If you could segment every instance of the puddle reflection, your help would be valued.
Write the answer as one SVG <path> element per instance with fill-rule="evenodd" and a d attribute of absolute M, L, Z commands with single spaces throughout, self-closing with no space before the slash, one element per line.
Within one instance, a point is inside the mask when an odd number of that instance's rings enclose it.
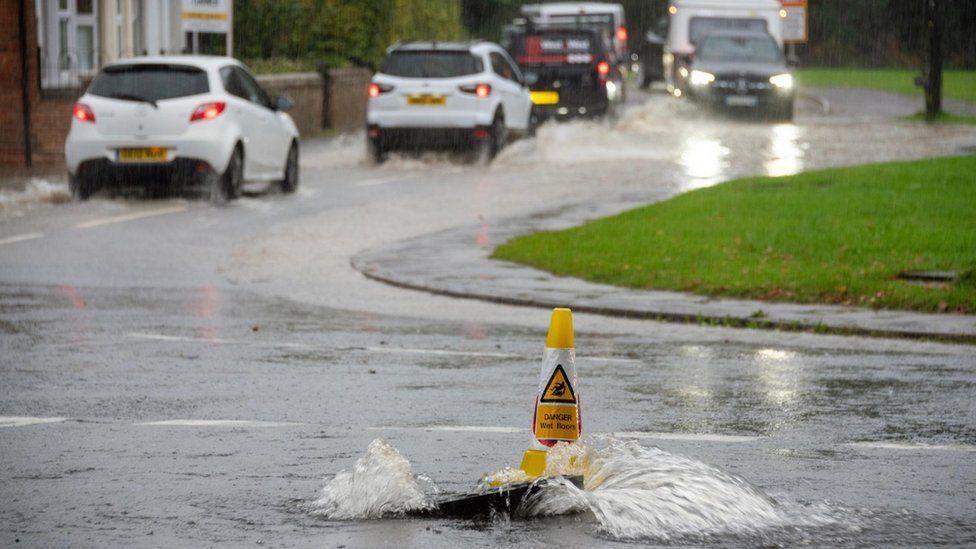
<path fill-rule="evenodd" d="M 713 185 L 725 179 L 725 172 L 728 167 L 729 148 L 723 145 L 719 139 L 704 137 L 688 137 L 684 142 L 680 158 L 680 163 L 691 180 L 687 184 L 683 190 L 686 191 Z"/>
<path fill-rule="evenodd" d="M 779 124 L 772 127 L 770 138 L 770 146 L 769 153 L 771 157 L 765 164 L 765 171 L 768 176 L 777 177 L 796 174 L 804 168 L 803 160 L 804 154 L 803 148 L 797 143 L 800 135 L 800 129 L 794 124 Z"/>

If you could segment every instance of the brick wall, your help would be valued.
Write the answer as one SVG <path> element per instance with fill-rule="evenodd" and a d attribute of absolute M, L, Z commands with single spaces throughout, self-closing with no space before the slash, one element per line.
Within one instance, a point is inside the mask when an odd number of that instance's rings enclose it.
<path fill-rule="evenodd" d="M 80 90 L 62 90 L 55 96 L 42 95 L 39 84 L 37 60 L 37 25 L 34 1 L 24 0 L 26 36 L 27 41 L 28 93 L 30 105 L 30 118 L 32 161 L 34 165 L 63 163 L 63 146 L 70 124 L 72 106 Z M 0 164 L 11 166 L 25 166 L 27 162 L 24 145 L 23 132 L 22 71 L 19 29 L 19 0 L 0 0 L 0 60 L 0 104 L 5 107 L 0 109 Z"/>
<path fill-rule="evenodd" d="M 23 114 L 21 47 L 21 39 L 19 31 L 19 8 L 20 0 L 0 0 L 0 39 L 0 104 L 5 107 L 0 109 L 0 165 L 24 166 L 26 162 L 24 155 Z M 34 2 L 25 2 L 28 32 L 27 45 L 36 44 L 36 23 L 34 17 Z"/>
<path fill-rule="evenodd" d="M 325 109 L 324 127 L 336 129 L 342 131 L 350 131 L 362 129 L 365 123 L 367 100 L 367 89 L 373 74 L 367 69 L 361 68 L 331 69 L 326 76 Z"/>
<path fill-rule="evenodd" d="M 307 137 L 317 134 L 322 130 L 324 99 L 324 79 L 319 73 L 313 72 L 293 73 L 257 76 L 257 79 L 263 88 L 273 97 L 280 95 L 288 96 L 294 103 L 294 107 L 289 113 L 295 122 L 302 136 Z"/>

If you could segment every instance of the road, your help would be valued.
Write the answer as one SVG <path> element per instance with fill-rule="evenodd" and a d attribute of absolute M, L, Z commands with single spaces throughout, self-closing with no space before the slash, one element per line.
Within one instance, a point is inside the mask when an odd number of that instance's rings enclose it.
<path fill-rule="evenodd" d="M 444 155 L 394 158 L 380 168 L 364 165 L 361 137 L 307 141 L 303 148 L 301 190 L 289 197 L 254 189 L 249 196 L 221 209 L 189 196 L 151 200 L 101 196 L 82 204 L 40 204 L 0 217 L 0 537 L 2 544 L 107 546 L 160 545 L 379 546 L 516 546 L 547 543 L 601 547 L 635 538 L 651 543 L 875 545 L 976 542 L 976 403 L 976 358 L 971 347 L 906 341 L 728 329 L 576 315 L 577 348 L 588 445 L 605 468 L 618 464 L 631 492 L 598 487 L 572 497 L 579 514 L 527 520 L 471 523 L 450 520 L 329 518 L 360 504 L 400 503 L 412 490 L 441 495 L 472 490 L 481 475 L 515 463 L 525 445 L 548 312 L 430 295 L 371 282 L 348 265 L 353 254 L 372 247 L 461 225 L 489 226 L 507 218 L 610 197 L 649 202 L 741 175 L 782 175 L 816 167 L 959 153 L 976 144 L 976 132 L 965 126 L 929 127 L 897 120 L 899 105 L 881 105 L 850 92 L 824 92 L 836 115 L 805 101 L 795 124 L 775 124 L 698 113 L 689 104 L 656 94 L 634 94 L 617 124 L 578 122 L 542 127 L 538 138 L 513 144 L 488 169 L 465 166 Z M 375 465 L 349 485 L 337 473 L 350 470 L 377 437 L 388 441 L 423 479 L 417 486 L 395 454 L 377 444 L 362 465 Z M 476 230 L 472 246 L 495 246 Z"/>

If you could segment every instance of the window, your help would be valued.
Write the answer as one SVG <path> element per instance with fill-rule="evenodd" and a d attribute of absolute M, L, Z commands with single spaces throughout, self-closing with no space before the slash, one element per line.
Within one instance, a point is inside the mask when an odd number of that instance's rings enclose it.
<path fill-rule="evenodd" d="M 779 62 L 782 58 L 782 54 L 776 42 L 769 36 L 756 36 L 712 35 L 704 39 L 698 50 L 697 55 L 700 59 L 718 61 L 773 62 Z"/>
<path fill-rule="evenodd" d="M 271 109 L 271 100 L 267 94 L 250 74 L 246 71 L 237 66 L 231 65 L 220 68 L 220 75 L 224 89 L 230 94 Z"/>
<path fill-rule="evenodd" d="M 234 69 L 240 79 L 244 89 L 248 96 L 248 100 L 252 102 L 263 106 L 270 109 L 272 108 L 270 97 L 266 93 L 249 73 L 239 67 L 234 67 Z"/>
<path fill-rule="evenodd" d="M 95 50 L 94 37 L 94 27 L 91 25 L 77 25 L 76 30 L 77 58 L 78 68 L 80 72 L 89 72 L 93 70 L 95 66 L 94 55 Z"/>
<path fill-rule="evenodd" d="M 719 30 L 737 30 L 757 32 L 767 32 L 767 25 L 765 19 L 739 18 L 699 17 L 693 17 L 690 21 L 690 42 L 696 45 L 709 33 Z"/>
<path fill-rule="evenodd" d="M 182 65 L 158 64 L 132 64 L 107 67 L 96 77 L 89 90 L 90 94 L 106 97 L 136 98 L 152 101 L 156 101 L 208 93 L 209 85 L 207 74 L 198 68 Z"/>
<path fill-rule="evenodd" d="M 515 74 L 509 64 L 499 52 L 491 52 L 490 57 L 493 72 L 498 75 L 510 80 L 515 80 Z"/>
<path fill-rule="evenodd" d="M 411 51 L 395 51 L 385 59 L 380 72 L 393 76 L 413 78 L 446 78 L 457 77 L 481 73 L 484 69 L 482 61 L 466 51 Z"/>

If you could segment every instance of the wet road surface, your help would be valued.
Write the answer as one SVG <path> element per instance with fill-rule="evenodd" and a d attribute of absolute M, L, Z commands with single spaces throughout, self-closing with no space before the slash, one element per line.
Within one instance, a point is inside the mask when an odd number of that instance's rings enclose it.
<path fill-rule="evenodd" d="M 487 170 L 461 166 L 444 157 L 398 158 L 379 168 L 363 166 L 359 138 L 305 144 L 302 188 L 296 196 L 257 195 L 220 209 L 187 197 L 147 201 L 99 197 L 89 203 L 45 206 L 0 219 L 0 539 L 4 545 L 116 545 L 425 546 L 562 544 L 597 547 L 636 538 L 644 543 L 879 545 L 976 542 L 976 404 L 976 355 L 966 346 L 727 329 L 577 316 L 577 344 L 585 429 L 592 445 L 651 470 L 684 470 L 675 496 L 628 516 L 623 493 L 597 492 L 571 516 L 480 522 L 408 519 L 328 520 L 314 504 L 335 474 L 350 469 L 374 438 L 383 437 L 406 458 L 427 494 L 470 491 L 482 474 L 516 462 L 527 441 L 530 409 L 549 312 L 431 296 L 369 282 L 349 267 L 349 257 L 362 249 L 454 226 L 494 220 L 612 195 L 655 200 L 742 174 L 781 174 L 817 166 L 954 153 L 976 142 L 970 127 L 930 127 L 891 120 L 892 111 L 855 118 L 824 115 L 808 104 L 794 124 L 776 125 L 697 114 L 687 105 L 661 96 L 636 95 L 614 134 L 598 122 L 543 127 L 539 139 L 514 144 Z M 750 503 L 753 490 L 776 501 Z M 496 245 L 472 233 L 472 246 Z M 625 440 L 641 450 L 619 450 Z"/>

